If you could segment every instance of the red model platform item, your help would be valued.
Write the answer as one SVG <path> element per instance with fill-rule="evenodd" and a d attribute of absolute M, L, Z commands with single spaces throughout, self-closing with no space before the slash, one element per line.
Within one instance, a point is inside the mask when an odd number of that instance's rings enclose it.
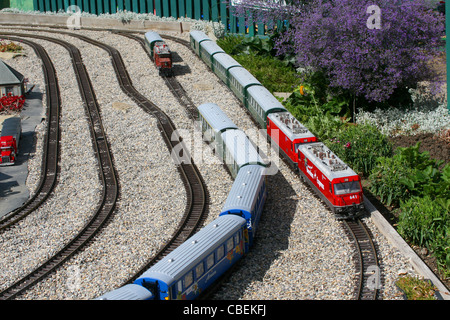
<path fill-rule="evenodd" d="M 21 119 L 18 117 L 7 118 L 3 123 L 0 139 L 0 148 L 1 154 L 0 161 L 0 165 L 4 166 L 7 165 L 12 165 L 15 163 L 18 152 L 19 143 L 21 132 Z"/>

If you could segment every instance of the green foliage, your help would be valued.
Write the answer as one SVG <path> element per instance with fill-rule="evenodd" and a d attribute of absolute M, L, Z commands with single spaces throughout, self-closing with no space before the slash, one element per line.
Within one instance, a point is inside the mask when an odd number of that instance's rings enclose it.
<path fill-rule="evenodd" d="M 401 204 L 400 209 L 400 213 L 398 227 L 398 231 L 401 235 L 409 240 L 413 244 L 425 247 L 432 251 L 437 260 L 439 269 L 447 276 L 450 276 L 450 215 L 449 211 L 450 207 L 450 199 L 446 198 L 437 198 L 427 195 L 423 197 L 413 196 Z"/>
<path fill-rule="evenodd" d="M 377 164 L 369 178 L 372 192 L 381 197 L 382 201 L 389 205 L 393 204 L 398 205 L 401 201 L 405 201 L 412 196 L 427 196 L 446 198 L 450 198 L 450 166 L 448 163 L 442 171 L 438 169 L 442 162 L 431 159 L 428 152 L 419 152 L 420 141 L 414 147 L 402 148 L 397 148 L 393 158 L 388 158 L 382 157 L 377 160 Z"/>
<path fill-rule="evenodd" d="M 369 125 L 348 125 L 336 133 L 335 137 L 325 142 L 329 147 L 336 154 L 354 170 L 359 174 L 363 176 L 368 176 L 372 171 L 376 164 L 376 160 L 380 157 L 387 157 L 392 155 L 392 146 L 387 137 L 380 132 L 376 127 Z"/>
<path fill-rule="evenodd" d="M 401 199 L 406 199 L 408 196 L 408 192 L 407 187 L 399 182 L 401 178 L 407 177 L 413 174 L 413 169 L 404 165 L 398 157 L 381 157 L 377 159 L 376 165 L 369 176 L 370 188 L 371 192 L 375 195 L 380 196 L 382 202 L 389 206 L 393 204 L 398 205 Z"/>
<path fill-rule="evenodd" d="M 254 76 L 271 92 L 291 92 L 299 81 L 294 68 L 289 63 L 289 58 L 282 60 L 275 58 L 275 51 L 273 48 L 273 41 L 267 37 L 263 38 L 259 37 L 245 37 L 241 35 L 229 35 L 221 39 L 217 39 L 217 43 L 224 51 L 230 55 Z"/>
<path fill-rule="evenodd" d="M 437 288 L 428 281 L 409 276 L 405 276 L 396 281 L 396 285 L 404 292 L 408 300 L 436 300 L 434 295 Z"/>
<path fill-rule="evenodd" d="M 233 57 L 254 76 L 271 92 L 291 92 L 293 88 L 298 82 L 295 72 L 292 68 L 284 66 L 282 62 L 267 56 L 251 55 L 238 55 Z"/>

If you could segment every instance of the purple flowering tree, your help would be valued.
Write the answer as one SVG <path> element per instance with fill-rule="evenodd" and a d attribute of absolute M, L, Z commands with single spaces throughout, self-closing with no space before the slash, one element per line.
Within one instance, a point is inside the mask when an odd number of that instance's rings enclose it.
<path fill-rule="evenodd" d="M 415 87 L 418 81 L 435 80 L 435 75 L 430 67 L 429 60 L 437 55 L 444 32 L 444 16 L 429 6 L 429 0 L 316 0 L 307 1 L 241 0 L 236 3 L 236 14 L 250 16 L 254 21 L 260 23 L 267 23 L 276 19 L 289 20 L 289 29 L 281 35 L 276 44 L 279 54 L 294 52 L 299 66 L 315 71 L 323 72 L 329 80 L 329 86 L 346 90 L 355 96 L 378 102 L 387 100 L 397 88 Z"/>

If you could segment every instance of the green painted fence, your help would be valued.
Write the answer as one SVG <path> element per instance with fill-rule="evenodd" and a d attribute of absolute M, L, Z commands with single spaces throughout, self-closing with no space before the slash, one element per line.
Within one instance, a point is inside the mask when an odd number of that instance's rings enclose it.
<path fill-rule="evenodd" d="M 95 14 L 110 13 L 115 13 L 119 10 L 124 10 L 139 13 L 152 13 L 160 17 L 172 17 L 176 18 L 185 17 L 217 22 L 221 22 L 227 27 L 227 32 L 236 33 L 247 34 L 251 36 L 258 34 L 263 35 L 267 32 L 267 28 L 262 24 L 257 24 L 245 25 L 245 18 L 236 18 L 232 13 L 233 8 L 229 8 L 227 3 L 222 0 L 33 0 L 34 10 L 55 12 L 61 10 L 67 11 L 67 8 L 72 5 L 78 6 L 82 12 L 87 12 Z"/>

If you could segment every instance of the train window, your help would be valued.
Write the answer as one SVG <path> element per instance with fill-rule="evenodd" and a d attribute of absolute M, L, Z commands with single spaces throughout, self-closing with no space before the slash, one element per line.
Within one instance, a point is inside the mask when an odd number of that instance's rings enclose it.
<path fill-rule="evenodd" d="M 235 245 L 238 245 L 239 243 L 239 233 L 238 233 L 234 235 L 234 241 Z"/>
<path fill-rule="evenodd" d="M 234 246 L 233 243 L 233 238 L 232 238 L 228 239 L 228 240 L 226 244 L 226 251 L 228 252 L 232 250 Z"/>
<path fill-rule="evenodd" d="M 184 278 L 184 288 L 186 288 L 190 286 L 193 282 L 193 272 L 191 271 L 187 273 Z"/>
<path fill-rule="evenodd" d="M 214 264 L 214 253 L 211 253 L 207 258 L 206 263 L 206 267 L 208 271 Z"/>
<path fill-rule="evenodd" d="M 222 244 L 217 250 L 217 261 L 219 261 L 224 255 L 224 247 Z"/>
<path fill-rule="evenodd" d="M 179 280 L 177 283 L 177 288 L 178 292 L 182 292 L 183 291 L 182 280 Z"/>
<path fill-rule="evenodd" d="M 204 271 L 204 266 L 202 261 L 195 269 L 196 275 L 197 280 L 199 278 L 203 275 Z"/>
<path fill-rule="evenodd" d="M 360 186 L 359 181 L 349 181 L 351 182 L 336 183 L 334 186 L 334 191 L 336 195 L 340 195 L 345 194 L 360 192 L 361 190 Z"/>

